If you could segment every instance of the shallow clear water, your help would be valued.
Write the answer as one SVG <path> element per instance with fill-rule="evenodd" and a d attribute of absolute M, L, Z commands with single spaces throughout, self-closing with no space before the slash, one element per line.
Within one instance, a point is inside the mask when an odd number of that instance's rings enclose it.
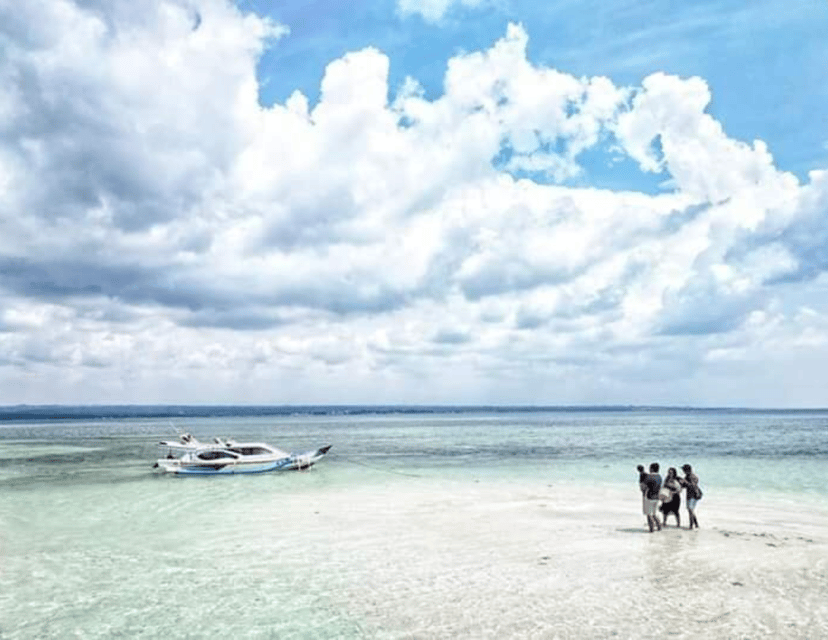
<path fill-rule="evenodd" d="M 331 454 L 309 472 L 228 477 L 180 478 L 152 474 L 158 441 L 175 435 L 167 419 L 133 418 L 0 422 L 0 638 L 205 637 L 325 638 L 654 637 L 671 631 L 636 604 L 641 596 L 675 590 L 674 635 L 721 637 L 817 637 L 828 624 L 828 614 L 818 595 L 828 589 L 822 528 L 828 521 L 828 412 L 637 411 L 437 412 L 432 412 L 175 418 L 174 426 L 204 439 L 220 436 L 265 441 L 294 452 L 332 443 Z M 703 531 L 670 530 L 651 537 L 643 531 L 635 465 L 655 460 L 676 468 L 689 461 L 699 473 L 706 493 L 699 510 Z M 676 603 L 696 603 L 691 619 Z M 741 599 L 754 604 L 735 607 L 723 605 Z"/>

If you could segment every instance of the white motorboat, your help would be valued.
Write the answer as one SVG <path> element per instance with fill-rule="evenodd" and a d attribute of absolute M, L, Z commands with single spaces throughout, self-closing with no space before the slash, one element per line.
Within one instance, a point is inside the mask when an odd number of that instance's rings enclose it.
<path fill-rule="evenodd" d="M 308 469 L 327 454 L 332 445 L 325 446 L 299 454 L 286 452 L 265 443 L 240 443 L 230 439 L 215 438 L 212 443 L 200 442 L 190 434 L 184 432 L 178 441 L 161 441 L 158 446 L 167 448 L 169 452 L 166 458 L 158 459 L 153 467 L 163 472 L 184 475 L 245 474 Z"/>

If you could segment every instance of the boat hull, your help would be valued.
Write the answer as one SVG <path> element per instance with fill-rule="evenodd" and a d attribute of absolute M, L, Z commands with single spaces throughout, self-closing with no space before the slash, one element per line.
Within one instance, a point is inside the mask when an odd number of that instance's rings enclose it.
<path fill-rule="evenodd" d="M 155 463 L 155 468 L 164 473 L 179 475 L 195 475 L 199 476 L 218 475 L 257 474 L 275 472 L 303 470 L 308 469 L 327 454 L 331 446 L 327 446 L 302 454 L 294 454 L 274 460 L 248 460 L 207 462 L 203 461 L 183 461 L 179 459 L 160 459 Z"/>

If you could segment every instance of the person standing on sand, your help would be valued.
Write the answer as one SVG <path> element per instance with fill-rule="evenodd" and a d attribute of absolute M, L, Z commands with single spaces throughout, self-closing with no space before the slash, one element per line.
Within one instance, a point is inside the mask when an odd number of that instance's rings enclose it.
<path fill-rule="evenodd" d="M 659 464 L 654 462 L 649 466 L 649 473 L 645 474 L 640 472 L 640 485 L 643 491 L 643 512 L 646 517 L 650 532 L 657 528 L 660 532 L 661 526 L 657 514 L 659 502 L 658 494 L 662 483 L 662 479 L 658 472 L 659 470 Z"/>
<path fill-rule="evenodd" d="M 676 468 L 670 467 L 663 484 L 663 487 L 669 490 L 670 494 L 669 498 L 663 501 L 660 507 L 663 517 L 663 524 L 666 528 L 666 519 L 669 514 L 674 514 L 677 522 L 677 527 L 680 527 L 680 515 L 679 511 L 681 503 L 681 492 L 682 486 L 678 479 Z"/>
<path fill-rule="evenodd" d="M 637 469 L 639 473 L 639 485 L 642 495 L 642 509 L 645 509 L 646 491 L 646 486 L 644 480 L 647 474 L 643 465 L 638 465 Z"/>
<path fill-rule="evenodd" d="M 685 474 L 684 478 L 679 480 L 682 486 L 686 488 L 687 507 L 690 521 L 688 529 L 692 529 L 694 525 L 699 528 L 698 521 L 695 514 L 695 509 L 698 502 L 702 497 L 702 492 L 699 486 L 699 478 L 692 470 L 691 465 L 686 464 L 681 467 Z"/>

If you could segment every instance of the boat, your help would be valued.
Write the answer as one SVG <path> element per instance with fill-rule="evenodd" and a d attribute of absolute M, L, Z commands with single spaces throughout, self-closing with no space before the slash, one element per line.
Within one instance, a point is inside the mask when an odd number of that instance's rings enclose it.
<path fill-rule="evenodd" d="M 160 441 L 159 446 L 168 448 L 168 457 L 158 459 L 153 467 L 161 472 L 184 475 L 248 474 L 309 469 L 327 454 L 332 445 L 328 445 L 302 453 L 289 453 L 265 443 L 257 442 L 237 442 L 231 439 L 214 438 L 212 443 L 201 442 L 187 432 L 180 436 L 178 441 Z"/>

